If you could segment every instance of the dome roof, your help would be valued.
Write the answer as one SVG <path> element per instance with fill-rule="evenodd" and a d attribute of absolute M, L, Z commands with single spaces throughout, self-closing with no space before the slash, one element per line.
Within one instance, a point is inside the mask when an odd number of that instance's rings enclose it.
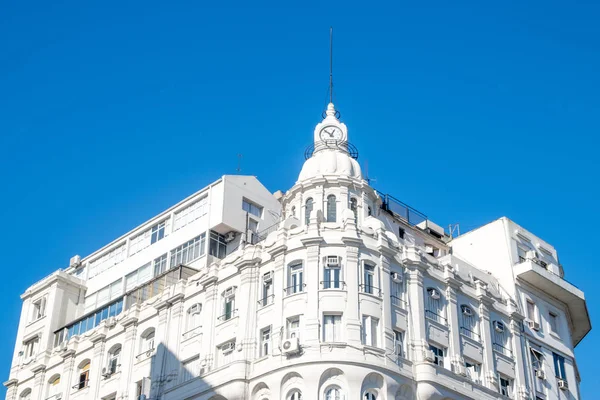
<path fill-rule="evenodd" d="M 325 150 L 314 153 L 312 157 L 306 160 L 300 173 L 298 181 L 306 180 L 317 176 L 326 175 L 337 175 L 346 176 L 354 178 L 362 179 L 360 164 L 346 153 L 338 150 Z"/>

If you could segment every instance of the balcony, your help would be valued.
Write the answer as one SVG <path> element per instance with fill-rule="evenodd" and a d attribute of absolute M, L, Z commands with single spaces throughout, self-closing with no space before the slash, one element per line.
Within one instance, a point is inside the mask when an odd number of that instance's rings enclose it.
<path fill-rule="evenodd" d="M 533 260 L 525 260 L 514 266 L 514 273 L 517 278 L 543 291 L 562 302 L 568 307 L 572 321 L 573 329 L 572 333 L 573 345 L 576 346 L 591 329 L 591 323 L 585 299 L 583 292 L 556 273 L 559 269 L 553 267 L 551 263 L 545 267 L 537 263 Z"/>

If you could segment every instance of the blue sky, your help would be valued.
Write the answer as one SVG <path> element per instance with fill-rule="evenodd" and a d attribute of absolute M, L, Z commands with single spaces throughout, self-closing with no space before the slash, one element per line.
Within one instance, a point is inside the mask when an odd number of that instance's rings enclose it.
<path fill-rule="evenodd" d="M 7 379 L 21 303 L 19 296 L 31 283 L 66 265 L 73 254 L 86 255 L 212 181 L 237 169 L 237 153 L 243 153 L 242 173 L 256 175 L 271 191 L 292 187 L 303 162 L 303 150 L 312 141 L 312 131 L 326 105 L 328 78 L 328 27 L 335 26 L 335 102 L 375 186 L 418 209 L 442 226 L 458 222 L 463 232 L 505 215 L 557 247 L 568 280 L 585 291 L 593 322 L 600 319 L 597 283 L 600 279 L 594 247 L 600 220 L 597 208 L 600 65 L 600 2 L 510 1 L 501 5 L 478 2 L 273 2 L 219 2 L 133 2 L 121 3 L 63 1 L 55 2 L 3 2 L 0 13 L 0 205 L 2 265 L 6 275 L 0 295 L 4 311 L 1 317 L 0 375 Z M 584 398 L 592 398 L 598 331 L 592 331 L 576 349 Z"/>

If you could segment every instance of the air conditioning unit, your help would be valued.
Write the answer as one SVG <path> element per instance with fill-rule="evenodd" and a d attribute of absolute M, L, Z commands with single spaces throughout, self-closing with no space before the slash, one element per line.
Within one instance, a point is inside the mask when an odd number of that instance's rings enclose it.
<path fill-rule="evenodd" d="M 402 275 L 400 273 L 396 272 L 392 272 L 391 274 L 391 278 L 394 282 L 398 282 L 398 283 L 402 282 Z"/>
<path fill-rule="evenodd" d="M 263 282 L 266 283 L 271 283 L 273 278 L 273 274 L 272 272 L 268 272 L 263 275 Z"/>
<path fill-rule="evenodd" d="M 494 328 L 496 332 L 500 333 L 504 332 L 504 325 L 503 323 L 498 321 L 494 321 L 493 324 Z"/>
<path fill-rule="evenodd" d="M 430 297 L 437 300 L 438 299 L 440 299 L 440 294 L 438 290 L 434 289 L 430 289 L 429 292 Z"/>
<path fill-rule="evenodd" d="M 114 317 L 110 317 L 106 320 L 105 324 L 107 327 L 112 328 L 116 326 L 116 319 Z"/>
<path fill-rule="evenodd" d="M 545 373 L 542 369 L 539 369 L 535 370 L 535 376 L 540 379 L 544 380 L 545 378 Z"/>
<path fill-rule="evenodd" d="M 463 315 L 468 316 L 472 316 L 473 314 L 471 308 L 467 307 L 462 307 L 462 311 Z"/>
<path fill-rule="evenodd" d="M 567 381 L 562 379 L 558 379 L 557 381 L 559 389 L 564 390 L 568 390 L 568 386 Z"/>
<path fill-rule="evenodd" d="M 234 287 L 229 287 L 224 293 L 224 297 L 229 297 L 234 295 Z"/>
<path fill-rule="evenodd" d="M 232 231 L 228 232 L 227 232 L 224 237 L 225 238 L 225 242 L 229 243 L 230 242 L 234 240 L 236 235 L 236 232 Z"/>
<path fill-rule="evenodd" d="M 435 355 L 433 351 L 431 350 L 425 350 L 424 355 L 425 361 L 432 362 L 432 363 L 435 362 Z"/>
<path fill-rule="evenodd" d="M 300 351 L 299 341 L 298 338 L 291 338 L 283 341 L 282 346 L 282 352 L 287 355 L 296 354 Z"/>
<path fill-rule="evenodd" d="M 327 256 L 326 264 L 330 267 L 337 267 L 340 265 L 338 256 Z"/>
<path fill-rule="evenodd" d="M 108 371 L 106 367 L 104 367 L 103 369 L 102 367 L 102 372 L 101 374 L 105 379 L 109 378 L 112 374 Z"/>
<path fill-rule="evenodd" d="M 79 265 L 81 261 L 81 257 L 78 255 L 76 255 L 70 258 L 69 266 L 75 266 Z"/>
<path fill-rule="evenodd" d="M 538 259 L 538 255 L 536 251 L 532 250 L 530 250 L 526 252 L 526 259 L 531 260 L 536 260 Z"/>
<path fill-rule="evenodd" d="M 230 342 L 223 345 L 222 349 L 223 353 L 228 353 L 233 352 L 233 351 L 235 348 L 235 342 Z"/>
<path fill-rule="evenodd" d="M 537 322 L 532 320 L 528 320 L 527 322 L 529 327 L 534 330 L 537 331 L 539 331 L 540 327 L 540 324 Z"/>

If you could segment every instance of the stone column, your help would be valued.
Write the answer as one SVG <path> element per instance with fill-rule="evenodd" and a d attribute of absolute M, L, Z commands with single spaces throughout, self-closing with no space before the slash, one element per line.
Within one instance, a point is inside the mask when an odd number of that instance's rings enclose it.
<path fill-rule="evenodd" d="M 356 237 L 346 237 L 341 238 L 346 246 L 346 261 L 344 267 L 344 278 L 346 283 L 347 297 L 347 303 L 344 317 L 345 323 L 345 334 L 346 342 L 350 345 L 357 346 L 361 346 L 361 317 L 359 314 L 359 282 L 360 271 L 359 248 L 362 242 Z"/>
<path fill-rule="evenodd" d="M 310 293 L 307 297 L 307 304 L 305 316 L 305 328 L 303 334 L 303 342 L 306 347 L 313 346 L 319 346 L 320 340 L 320 325 L 321 317 L 319 307 L 318 295 L 319 285 L 319 272 L 318 274 L 319 265 L 320 245 L 323 239 L 319 235 L 310 237 L 301 240 L 306 248 L 306 262 L 304 266 L 304 280 L 307 286 L 304 290 Z M 316 224 L 316 218 L 311 218 L 311 223 L 309 227 L 309 232 L 313 229 Z"/>
<path fill-rule="evenodd" d="M 403 261 L 407 270 L 408 283 L 407 286 L 409 313 L 409 331 L 411 335 L 410 345 L 412 352 L 410 359 L 417 362 L 423 361 L 425 356 L 425 350 L 429 350 L 429 345 L 426 339 L 427 337 L 425 314 L 424 291 L 424 272 L 428 266 L 422 260 L 417 248 L 415 247 L 406 247 Z"/>
<path fill-rule="evenodd" d="M 451 265 L 445 265 L 445 281 L 447 286 L 446 293 L 448 304 L 448 311 L 447 315 L 448 319 L 450 334 L 450 350 L 451 361 L 455 366 L 459 365 L 464 366 L 460 344 L 460 329 L 459 314 L 457 300 L 457 292 L 460 287 L 461 283 L 455 279 Z"/>
<path fill-rule="evenodd" d="M 31 398 L 39 400 L 45 399 L 46 395 L 45 388 L 46 381 L 45 377 L 46 367 L 43 363 L 32 368 L 32 372 L 34 375 L 34 384 L 32 390 L 32 394 Z M 61 381 L 61 387 L 65 391 L 64 387 L 65 383 Z"/>
<path fill-rule="evenodd" d="M 512 346 L 514 350 L 514 356 L 516 373 L 516 377 L 514 386 L 515 390 L 516 398 L 523 400 L 529 400 L 529 391 L 526 384 L 525 370 L 526 362 L 526 357 L 523 350 L 523 338 L 521 332 L 521 327 L 525 317 L 516 312 L 511 313 L 510 328 L 512 335 Z M 533 387 L 532 390 L 536 390 Z"/>
<path fill-rule="evenodd" d="M 9 379 L 8 381 L 4 382 L 4 386 L 7 388 L 6 399 L 7 400 L 16 400 L 17 398 L 18 379 Z"/>
<path fill-rule="evenodd" d="M 62 399 L 69 400 L 71 392 L 71 385 L 73 381 L 73 372 L 75 368 L 75 351 L 71 349 L 64 352 L 61 355 L 63 359 L 63 371 L 61 377 L 61 382 L 64 382 L 63 385 L 64 390 Z M 90 381 L 87 385 L 89 386 Z"/>
<path fill-rule="evenodd" d="M 497 390 L 497 386 L 498 382 L 495 371 L 490 318 L 490 309 L 493 305 L 493 300 L 488 297 L 485 284 L 479 281 L 476 282 L 477 290 L 477 294 L 479 302 L 480 328 L 483 347 L 482 383 L 487 387 L 493 390 Z"/>
<path fill-rule="evenodd" d="M 119 388 L 118 392 L 123 394 L 129 392 L 130 388 L 130 383 L 132 383 L 132 374 L 136 361 L 136 357 L 138 350 L 137 328 L 138 318 L 136 317 L 130 317 L 120 323 L 125 329 L 124 335 L 125 339 L 122 345 L 121 360 L 120 359 L 121 364 L 122 378 L 119 382 Z"/>
<path fill-rule="evenodd" d="M 108 366 L 104 363 L 105 358 L 106 344 L 106 335 L 103 333 L 98 333 L 90 338 L 93 344 L 93 353 L 91 362 L 91 366 L 88 379 L 89 379 L 90 388 L 93 394 L 93 399 L 99 398 L 100 384 L 102 376 L 102 369 Z"/>

